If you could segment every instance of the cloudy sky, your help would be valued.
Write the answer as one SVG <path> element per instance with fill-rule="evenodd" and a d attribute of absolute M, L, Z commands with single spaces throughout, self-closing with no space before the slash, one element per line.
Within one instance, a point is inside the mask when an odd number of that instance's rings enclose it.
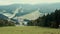
<path fill-rule="evenodd" d="M 0 5 L 6 5 L 15 3 L 24 4 L 36 4 L 47 3 L 59 3 L 60 1 L 60 0 L 0 0 Z"/>

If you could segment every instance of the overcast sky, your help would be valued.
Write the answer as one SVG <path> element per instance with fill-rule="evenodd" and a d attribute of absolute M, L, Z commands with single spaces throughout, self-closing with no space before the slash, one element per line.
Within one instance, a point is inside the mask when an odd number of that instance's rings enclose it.
<path fill-rule="evenodd" d="M 22 4 L 36 4 L 47 3 L 59 3 L 60 1 L 60 0 L 0 0 L 0 5 L 5 5 L 17 3 Z"/>

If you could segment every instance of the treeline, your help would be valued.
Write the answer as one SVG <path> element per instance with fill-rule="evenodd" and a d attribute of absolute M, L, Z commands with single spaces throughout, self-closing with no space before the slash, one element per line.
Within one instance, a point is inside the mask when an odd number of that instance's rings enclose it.
<path fill-rule="evenodd" d="M 39 19 L 33 20 L 32 19 L 29 23 L 28 21 L 28 26 L 40 26 L 47 27 L 58 28 L 60 24 L 60 10 L 55 10 L 55 12 L 53 12 L 50 14 L 48 14 L 38 18 Z"/>
<path fill-rule="evenodd" d="M 15 23 L 11 21 L 9 21 L 5 19 L 0 19 L 0 27 L 9 26 L 15 26 Z"/>

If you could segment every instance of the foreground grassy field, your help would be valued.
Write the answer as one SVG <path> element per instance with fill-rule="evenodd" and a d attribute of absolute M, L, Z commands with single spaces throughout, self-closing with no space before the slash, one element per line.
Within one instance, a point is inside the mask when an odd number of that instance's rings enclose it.
<path fill-rule="evenodd" d="M 39 27 L 35 26 L 37 27 L 33 26 L 17 26 L 15 27 L 0 27 L 0 34 L 60 34 L 60 29 L 47 28 L 43 27 Z"/>

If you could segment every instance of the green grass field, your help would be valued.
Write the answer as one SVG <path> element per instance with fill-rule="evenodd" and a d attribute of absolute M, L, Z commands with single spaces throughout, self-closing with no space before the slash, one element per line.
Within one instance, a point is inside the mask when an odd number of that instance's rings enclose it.
<path fill-rule="evenodd" d="M 31 26 L 18 26 L 14 27 L 0 27 L 0 34 L 60 34 L 60 29 L 47 28 L 43 27 Z"/>

